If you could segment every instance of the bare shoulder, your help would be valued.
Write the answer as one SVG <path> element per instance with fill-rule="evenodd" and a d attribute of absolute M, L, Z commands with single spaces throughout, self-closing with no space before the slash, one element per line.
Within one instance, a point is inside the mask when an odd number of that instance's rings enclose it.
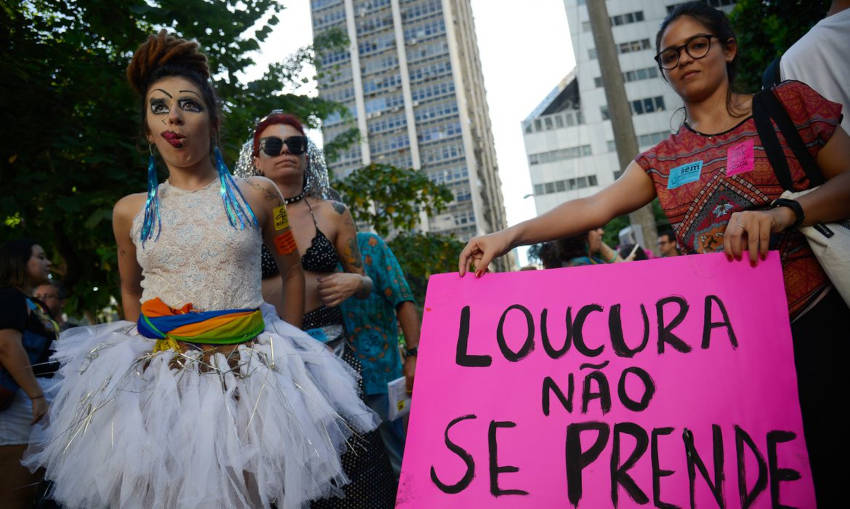
<path fill-rule="evenodd" d="M 317 216 L 322 218 L 329 223 L 334 224 L 342 224 L 351 221 L 351 215 L 347 206 L 339 201 L 310 199 L 311 206 Z"/>
<path fill-rule="evenodd" d="M 113 220 L 121 222 L 130 222 L 141 212 L 146 200 L 146 193 L 134 193 L 123 197 L 116 202 L 113 209 Z"/>
<path fill-rule="evenodd" d="M 345 215 L 346 213 L 350 213 L 347 206 L 343 203 L 338 201 L 332 200 L 326 200 L 330 207 L 336 214 L 341 215 Z"/>
<path fill-rule="evenodd" d="M 268 178 L 261 176 L 253 176 L 246 179 L 238 179 L 237 182 L 241 190 L 246 194 L 245 198 L 271 202 L 276 205 L 282 202 L 282 198 L 276 185 Z"/>

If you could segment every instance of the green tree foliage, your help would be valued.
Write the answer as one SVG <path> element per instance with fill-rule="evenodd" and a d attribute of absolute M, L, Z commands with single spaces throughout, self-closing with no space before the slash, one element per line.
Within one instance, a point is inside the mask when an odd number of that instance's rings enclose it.
<path fill-rule="evenodd" d="M 261 78 L 246 83 L 240 74 L 253 64 L 252 55 L 278 22 L 286 22 L 286 11 L 274 0 L 126 0 L 118 3 L 99 0 L 1 0 L 0 5 L 0 233 L 0 240 L 24 235 L 36 238 L 47 250 L 70 293 L 69 313 L 96 310 L 108 304 L 110 295 L 119 295 L 115 248 L 111 230 L 111 209 L 116 200 L 127 193 L 144 191 L 147 153 L 141 134 L 140 102 L 126 83 L 125 69 L 135 49 L 149 35 L 164 27 L 186 38 L 196 38 L 209 58 L 216 88 L 223 100 L 222 146 L 227 159 L 232 161 L 256 119 L 276 107 L 297 114 L 312 128 L 331 113 L 350 115 L 343 106 L 324 100 L 280 92 L 288 85 L 299 82 L 301 65 L 321 56 L 308 47 L 287 60 L 270 66 Z M 330 46 L 343 44 L 343 38 L 332 34 L 323 44 Z"/>
<path fill-rule="evenodd" d="M 339 192 L 350 209 L 356 222 L 370 224 L 378 235 L 385 237 L 394 229 L 405 231 L 413 230 L 418 224 L 420 210 L 431 216 L 440 212 L 454 197 L 446 186 L 432 182 L 424 172 L 381 164 L 373 163 L 367 166 L 354 170 L 343 179 L 335 180 L 332 185 Z"/>
<path fill-rule="evenodd" d="M 428 279 L 430 274 L 457 271 L 457 257 L 465 244 L 451 236 L 414 231 L 418 223 L 420 210 L 431 216 L 441 212 L 453 198 L 452 193 L 446 186 L 432 182 L 424 172 L 381 164 L 371 164 L 352 172 L 344 178 L 335 180 L 332 184 L 350 209 L 355 221 L 371 225 L 379 236 L 387 237 L 393 229 L 404 232 L 387 241 L 402 267 L 419 306 L 423 305 Z"/>
<path fill-rule="evenodd" d="M 417 233 L 408 232 L 398 235 L 387 243 L 396 256 L 405 274 L 407 280 L 415 297 L 417 306 L 421 308 L 424 304 L 425 293 L 428 281 L 431 274 L 457 271 L 457 264 L 458 256 L 465 244 L 452 236 L 429 233 Z"/>
<path fill-rule="evenodd" d="M 736 80 L 737 88 L 742 92 L 753 93 L 761 88 L 762 74 L 772 60 L 783 53 L 825 15 L 829 5 L 829 0 L 739 0 L 730 15 L 730 20 L 737 37 L 739 55 L 737 64 L 738 76 Z"/>

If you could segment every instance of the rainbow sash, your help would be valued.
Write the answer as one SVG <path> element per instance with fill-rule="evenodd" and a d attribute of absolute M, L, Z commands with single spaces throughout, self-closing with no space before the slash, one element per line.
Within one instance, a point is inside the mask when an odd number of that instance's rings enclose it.
<path fill-rule="evenodd" d="M 159 340 L 154 350 L 178 349 L 177 341 L 206 344 L 235 344 L 244 342 L 254 338 L 264 330 L 264 323 L 260 309 L 241 309 L 198 312 L 192 311 L 192 304 L 187 304 L 179 309 L 170 308 L 159 297 L 142 303 L 140 316 L 137 323 L 139 332 L 146 337 Z"/>

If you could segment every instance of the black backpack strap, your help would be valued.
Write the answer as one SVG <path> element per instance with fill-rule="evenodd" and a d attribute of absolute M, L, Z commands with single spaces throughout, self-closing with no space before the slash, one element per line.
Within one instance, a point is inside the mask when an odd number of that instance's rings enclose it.
<path fill-rule="evenodd" d="M 772 124 L 767 110 L 763 103 L 764 96 L 767 94 L 773 95 L 770 90 L 765 90 L 754 95 L 752 103 L 753 118 L 764 150 L 779 182 L 785 190 L 793 190 L 793 183 L 787 161 L 783 152 L 778 138 Z"/>
<path fill-rule="evenodd" d="M 824 181 L 822 174 L 816 161 L 807 148 L 796 127 L 793 123 L 785 108 L 772 91 L 769 90 L 764 93 L 762 98 L 763 104 L 770 116 L 776 123 L 780 130 L 788 145 L 800 163 L 810 182 L 812 187 L 822 184 Z"/>
<path fill-rule="evenodd" d="M 780 67 L 781 55 L 779 55 L 771 62 L 765 70 L 762 76 L 762 90 L 770 90 L 774 86 L 780 83 Z"/>

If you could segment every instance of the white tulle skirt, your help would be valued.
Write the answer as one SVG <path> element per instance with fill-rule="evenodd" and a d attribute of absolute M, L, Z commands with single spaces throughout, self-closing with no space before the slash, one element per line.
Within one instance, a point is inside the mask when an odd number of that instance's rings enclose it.
<path fill-rule="evenodd" d="M 71 508 L 128 507 L 150 508 L 241 507 L 267 506 L 274 501 L 281 508 L 299 507 L 316 498 L 340 493 L 339 487 L 347 482 L 339 458 L 352 432 L 366 432 L 377 427 L 377 417 L 358 399 L 357 374 L 318 342 L 277 317 L 272 307 L 263 305 L 266 329 L 253 343 L 238 346 L 238 363 L 234 368 L 221 353 L 204 363 L 197 353 L 152 352 L 154 341 L 139 335 L 129 321 L 68 330 L 59 339 L 55 356 L 62 364 L 56 394 L 49 411 L 49 423 L 32 436 L 37 438 L 24 457 L 29 468 L 45 467 L 46 478 L 54 482 L 53 499 Z"/>

